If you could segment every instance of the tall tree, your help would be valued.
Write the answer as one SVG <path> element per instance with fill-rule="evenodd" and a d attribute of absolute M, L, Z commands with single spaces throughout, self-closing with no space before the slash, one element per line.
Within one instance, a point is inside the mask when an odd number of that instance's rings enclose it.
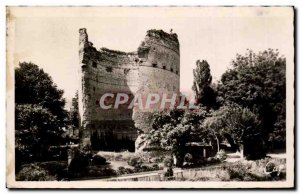
<path fill-rule="evenodd" d="M 232 68 L 228 70 L 222 75 L 221 82 L 218 87 L 219 96 L 220 101 L 224 104 L 232 102 L 238 104 L 243 107 L 248 108 L 254 113 L 257 114 L 262 121 L 264 137 L 265 141 L 270 143 L 272 146 L 281 145 L 281 147 L 285 147 L 285 113 L 286 105 L 285 107 L 286 95 L 286 60 L 283 56 L 279 56 L 279 52 L 277 50 L 269 49 L 265 51 L 257 53 L 257 54 L 250 50 L 249 49 L 245 55 L 238 54 L 235 60 L 232 61 Z"/>
<path fill-rule="evenodd" d="M 210 67 L 207 61 L 203 60 L 202 61 L 198 60 L 197 60 L 196 64 L 196 68 L 193 70 L 194 80 L 192 89 L 195 93 L 196 103 L 199 104 L 199 103 L 208 108 L 216 108 L 216 93 L 211 86 L 212 78 L 210 71 Z"/>
<path fill-rule="evenodd" d="M 37 104 L 43 107 L 48 109 L 53 115 L 58 117 L 57 118 L 62 126 L 67 115 L 64 108 L 65 104 L 65 100 L 63 97 L 63 90 L 58 89 L 56 85 L 53 81 L 51 77 L 36 65 L 30 62 L 22 62 L 15 70 L 15 104 Z"/>
<path fill-rule="evenodd" d="M 15 70 L 15 128 L 16 150 L 16 165 L 20 164 L 29 160 L 32 160 L 45 158 L 49 146 L 54 145 L 59 145 L 62 139 L 61 138 L 66 119 L 66 112 L 64 109 L 65 101 L 63 97 L 63 91 L 58 89 L 56 85 L 52 81 L 51 77 L 36 65 L 32 63 L 22 62 Z"/>
<path fill-rule="evenodd" d="M 76 128 L 80 127 L 79 126 L 79 121 L 80 123 L 79 116 L 78 100 L 78 91 L 76 91 L 75 96 L 76 97 L 72 98 L 72 104 L 70 112 L 70 115 L 71 125 L 75 127 Z"/>

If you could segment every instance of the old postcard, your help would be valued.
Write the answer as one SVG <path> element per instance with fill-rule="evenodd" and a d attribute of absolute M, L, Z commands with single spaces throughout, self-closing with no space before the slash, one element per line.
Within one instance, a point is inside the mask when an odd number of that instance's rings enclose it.
<path fill-rule="evenodd" d="M 288 7 L 19 7 L 7 7 L 7 147 L 7 188 L 14 188 L 222 188 L 293 188 L 295 179 L 294 142 L 294 7 Z"/>

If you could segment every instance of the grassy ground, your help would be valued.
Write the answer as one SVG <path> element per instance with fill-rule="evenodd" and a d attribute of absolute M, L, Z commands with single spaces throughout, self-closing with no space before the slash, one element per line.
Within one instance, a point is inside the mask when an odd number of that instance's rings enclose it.
<path fill-rule="evenodd" d="M 183 169 L 183 176 L 185 181 L 262 181 L 285 180 L 286 176 L 285 167 L 286 169 L 286 161 L 284 153 L 276 154 L 268 154 L 267 158 L 255 161 L 241 160 L 238 153 L 231 153 L 223 163 L 197 168 Z M 125 152 L 116 153 L 112 152 L 97 152 L 106 159 L 108 163 L 104 165 L 89 165 L 85 171 L 85 174 L 76 178 L 83 179 L 90 179 L 108 177 L 114 177 L 124 175 L 124 173 L 120 173 L 120 167 L 127 169 L 125 174 L 137 173 L 136 169 L 128 164 L 131 157 L 136 157 L 135 153 Z M 49 161 L 47 162 L 41 162 L 24 165 L 21 171 L 16 174 L 17 180 L 33 180 L 37 181 L 42 180 L 46 181 L 49 180 L 68 180 L 67 161 Z M 280 173 L 266 174 L 265 172 L 265 168 L 268 163 L 273 163 L 278 168 L 280 168 Z M 163 166 L 161 162 L 153 163 L 144 156 L 147 159 L 144 159 L 142 165 L 150 167 L 154 164 L 159 164 L 159 166 Z M 146 169 L 145 174 L 150 173 Z"/>
<path fill-rule="evenodd" d="M 184 176 L 187 181 L 268 181 L 285 180 L 286 176 L 285 168 L 286 166 L 286 159 L 280 158 L 267 158 L 255 161 L 239 160 L 241 161 L 231 162 L 232 163 L 226 162 L 218 166 L 213 167 L 209 167 L 197 169 L 190 169 L 184 171 Z M 273 163 L 280 168 L 280 173 L 266 174 L 265 171 L 266 164 L 270 162 Z"/>

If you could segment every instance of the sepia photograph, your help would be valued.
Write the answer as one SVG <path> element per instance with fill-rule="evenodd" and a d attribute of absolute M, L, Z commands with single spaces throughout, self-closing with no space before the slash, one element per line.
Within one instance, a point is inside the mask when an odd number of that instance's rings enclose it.
<path fill-rule="evenodd" d="M 295 188 L 295 166 L 294 147 L 295 139 L 294 70 L 295 64 L 294 31 L 295 10 L 293 6 L 213 7 L 190 6 L 184 7 L 150 7 L 138 6 L 134 7 L 66 6 L 47 7 L 31 6 L 6 6 L 6 15 L 6 182 L 7 188 L 106 188 L 148 189 L 249 188 Z"/>

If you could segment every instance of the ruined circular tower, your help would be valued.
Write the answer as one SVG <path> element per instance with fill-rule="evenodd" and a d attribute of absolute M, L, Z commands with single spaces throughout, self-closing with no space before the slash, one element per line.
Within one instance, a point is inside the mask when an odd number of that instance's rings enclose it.
<path fill-rule="evenodd" d="M 91 144 L 93 149 L 98 150 L 107 150 L 114 151 L 127 150 L 134 151 L 134 144 L 137 137 L 137 130 L 147 133 L 151 129 L 153 113 L 162 109 L 159 108 L 139 110 L 135 108 L 129 109 L 123 108 L 102 110 L 99 104 L 99 98 L 106 93 L 126 93 L 133 96 L 138 95 L 146 96 L 150 93 L 168 94 L 170 95 L 179 93 L 180 72 L 180 65 L 179 42 L 176 34 L 172 33 L 167 33 L 161 30 L 151 30 L 147 31 L 146 37 L 135 52 L 130 52 L 114 51 L 109 49 L 103 48 L 97 50 L 88 39 L 87 31 L 84 28 L 79 30 L 79 66 L 78 70 L 79 78 L 79 93 L 80 135 L 81 143 L 86 144 Z"/>
<path fill-rule="evenodd" d="M 162 99 L 165 93 L 169 98 L 175 94 L 179 94 L 180 84 L 180 60 L 179 43 L 177 35 L 173 33 L 169 34 L 161 30 L 148 30 L 145 38 L 140 45 L 138 49 L 139 65 L 139 69 L 138 73 L 139 77 L 138 85 L 138 89 L 136 93 L 146 96 L 150 93 L 158 93 Z M 135 122 L 135 126 L 140 129 L 147 134 L 151 128 L 152 122 L 152 117 L 154 112 L 160 111 L 166 107 L 156 107 L 150 110 L 149 109 L 141 110 L 135 110 L 133 116 Z"/>

